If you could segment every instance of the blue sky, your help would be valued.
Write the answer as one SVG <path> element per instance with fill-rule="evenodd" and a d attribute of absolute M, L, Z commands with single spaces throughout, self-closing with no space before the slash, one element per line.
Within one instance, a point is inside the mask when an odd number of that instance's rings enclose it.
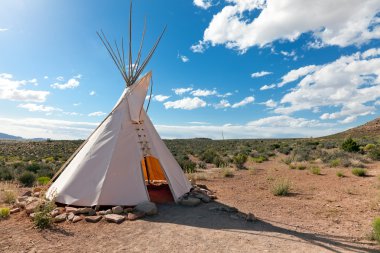
<path fill-rule="evenodd" d="M 380 94 L 380 0 L 301 1 L 297 0 L 278 1 L 244 0 L 180 0 L 135 0 L 133 4 L 133 42 L 135 56 L 140 42 L 145 16 L 147 21 L 147 32 L 143 50 L 145 55 L 166 24 L 168 29 L 146 70 L 153 70 L 153 97 L 148 113 L 163 138 L 181 138 L 204 137 L 220 139 L 223 130 L 225 138 L 315 137 L 334 133 L 362 124 L 379 116 Z M 0 132 L 31 138 L 75 139 L 87 137 L 112 108 L 125 87 L 123 80 L 96 34 L 102 29 L 110 40 L 127 38 L 128 30 L 129 1 L 17 0 L 3 0 L 0 6 Z"/>

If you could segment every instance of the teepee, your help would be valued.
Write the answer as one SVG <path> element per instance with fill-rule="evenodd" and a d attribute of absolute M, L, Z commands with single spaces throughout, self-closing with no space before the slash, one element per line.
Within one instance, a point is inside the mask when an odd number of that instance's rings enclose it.
<path fill-rule="evenodd" d="M 46 193 L 46 197 L 59 203 L 78 206 L 111 205 L 121 205 L 132 206 L 142 202 L 150 200 L 149 185 L 159 182 L 168 185 L 174 201 L 178 201 L 180 197 L 191 189 L 190 184 L 179 165 L 162 140 L 150 120 L 144 107 L 144 103 L 151 81 L 152 73 L 150 72 L 139 78 L 153 54 L 165 30 L 161 34 L 144 61 L 140 64 L 142 46 L 145 34 L 145 26 L 136 60 L 132 63 L 132 49 L 131 36 L 132 32 L 131 11 L 130 12 L 129 39 L 129 61 L 125 63 L 123 39 L 119 50 L 117 43 L 114 51 L 103 32 L 98 34 L 123 77 L 126 87 L 120 98 L 111 112 L 89 137 L 68 160 L 53 178 L 52 183 Z"/>

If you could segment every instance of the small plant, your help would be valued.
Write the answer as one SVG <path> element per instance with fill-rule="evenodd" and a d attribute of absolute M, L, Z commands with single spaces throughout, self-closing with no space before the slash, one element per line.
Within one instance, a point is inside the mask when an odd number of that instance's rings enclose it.
<path fill-rule="evenodd" d="M 232 170 L 228 168 L 224 168 L 222 171 L 223 178 L 224 177 L 230 178 L 234 177 L 234 174 Z"/>
<path fill-rule="evenodd" d="M 380 243 L 380 217 L 376 217 L 378 218 L 375 218 L 372 224 L 373 232 L 372 231 L 373 235 L 373 238 Z"/>
<path fill-rule="evenodd" d="M 267 158 L 263 156 L 258 156 L 260 157 L 252 157 L 251 160 L 257 163 L 261 163 L 268 160 Z"/>
<path fill-rule="evenodd" d="M 276 196 L 285 196 L 289 195 L 289 193 L 291 186 L 291 182 L 287 179 L 280 179 L 276 181 L 275 181 L 273 185 L 272 186 L 271 192 Z"/>
<path fill-rule="evenodd" d="M 0 208 L 0 219 L 4 219 L 9 217 L 10 213 L 10 209 L 8 208 Z"/>
<path fill-rule="evenodd" d="M 233 157 L 233 160 L 236 165 L 238 169 L 245 169 L 244 164 L 247 160 L 247 155 L 243 154 L 238 154 Z"/>
<path fill-rule="evenodd" d="M 298 170 L 305 170 L 307 167 L 305 165 L 301 164 L 300 163 L 297 167 Z"/>
<path fill-rule="evenodd" d="M 49 177 L 40 177 L 36 179 L 38 180 L 37 181 L 39 185 L 45 185 L 49 183 L 50 179 Z"/>
<path fill-rule="evenodd" d="M 358 152 L 360 150 L 360 146 L 351 138 L 346 139 L 342 144 L 341 147 L 344 151 L 351 152 Z"/>
<path fill-rule="evenodd" d="M 337 176 L 343 178 L 341 177 L 345 177 L 344 173 L 342 171 L 338 171 L 336 174 Z"/>
<path fill-rule="evenodd" d="M 15 203 L 16 199 L 16 193 L 12 190 L 9 189 L 4 191 L 3 196 L 2 198 L 4 203 L 11 204 Z"/>
<path fill-rule="evenodd" d="M 320 168 L 315 166 L 316 167 L 311 167 L 310 170 L 312 174 L 317 175 L 321 175 L 321 169 Z"/>
<path fill-rule="evenodd" d="M 35 215 L 33 220 L 36 227 L 42 229 L 50 228 L 53 223 L 53 218 L 51 215 L 52 210 L 57 207 L 56 206 L 55 204 L 55 200 L 53 197 L 53 200 L 47 201 L 46 201 L 40 205 L 39 206 L 35 211 Z"/>
<path fill-rule="evenodd" d="M 341 160 L 338 158 L 331 160 L 330 163 L 330 167 L 337 167 L 341 164 Z"/>
<path fill-rule="evenodd" d="M 352 174 L 356 176 L 363 177 L 367 175 L 367 171 L 365 169 L 361 168 L 353 168 L 352 170 Z"/>
<path fill-rule="evenodd" d="M 283 161 L 286 165 L 290 165 L 292 162 L 292 158 L 291 157 L 287 157 L 284 159 L 282 159 L 282 163 Z"/>
<path fill-rule="evenodd" d="M 36 179 L 36 176 L 32 173 L 28 171 L 27 171 L 22 174 L 21 175 L 18 179 L 23 186 L 28 187 L 32 187 Z"/>
<path fill-rule="evenodd" d="M 289 164 L 289 169 L 295 170 L 296 168 L 297 170 L 297 166 L 294 164 Z"/>

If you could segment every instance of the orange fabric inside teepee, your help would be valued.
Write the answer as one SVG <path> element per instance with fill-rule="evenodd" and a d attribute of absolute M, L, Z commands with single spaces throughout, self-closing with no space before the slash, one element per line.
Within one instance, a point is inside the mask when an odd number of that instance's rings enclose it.
<path fill-rule="evenodd" d="M 141 161 L 144 178 L 147 182 L 148 179 L 147 170 L 148 167 L 149 179 L 150 181 L 157 180 L 162 180 L 166 181 L 165 175 L 161 166 L 159 160 L 152 156 L 148 156 L 144 158 Z"/>

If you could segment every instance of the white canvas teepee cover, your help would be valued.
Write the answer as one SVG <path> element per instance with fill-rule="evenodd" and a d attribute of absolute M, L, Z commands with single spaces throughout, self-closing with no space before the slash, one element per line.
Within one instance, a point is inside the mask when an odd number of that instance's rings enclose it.
<path fill-rule="evenodd" d="M 51 199 L 55 196 L 56 202 L 72 205 L 84 206 L 101 205 L 135 205 L 141 202 L 149 200 L 149 196 L 144 179 L 141 162 L 144 156 L 144 149 L 142 149 L 140 138 L 143 135 L 149 150 L 149 154 L 158 159 L 165 175 L 175 201 L 190 190 L 191 186 L 177 162 L 161 139 L 143 108 L 144 103 L 151 77 L 151 71 L 134 84 L 126 89 L 114 108 L 112 112 L 94 132 L 56 180 L 47 191 L 46 196 Z"/>

